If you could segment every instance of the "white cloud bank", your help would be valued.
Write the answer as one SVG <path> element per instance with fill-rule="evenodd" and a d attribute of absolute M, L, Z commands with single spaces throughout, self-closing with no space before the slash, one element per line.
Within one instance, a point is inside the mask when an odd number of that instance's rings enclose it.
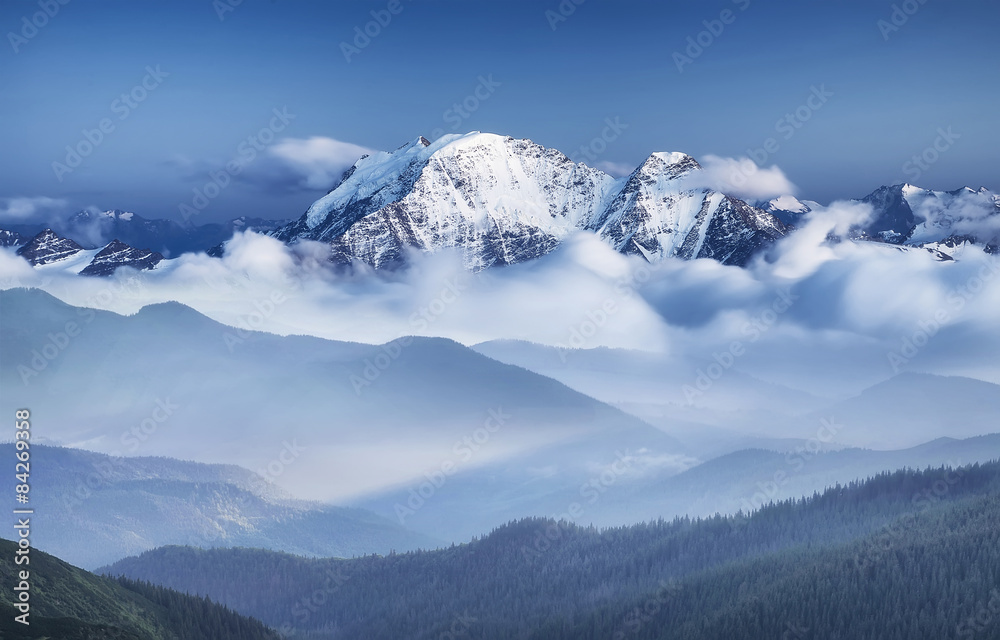
<path fill-rule="evenodd" d="M 314 136 L 307 139 L 287 138 L 280 141 L 269 148 L 268 153 L 275 159 L 300 176 L 300 186 L 305 189 L 329 189 L 340 179 L 341 175 L 355 163 L 361 156 L 373 153 L 373 150 L 358 145 L 320 136 Z"/>
<path fill-rule="evenodd" d="M 785 195 L 795 195 L 798 191 L 796 186 L 787 178 L 782 170 L 776 166 L 762 168 L 748 158 L 729 158 L 706 154 L 700 161 L 703 170 L 690 173 L 685 179 L 687 188 L 707 188 L 748 200 L 767 200 Z"/>
<path fill-rule="evenodd" d="M 913 197 L 913 212 L 916 218 L 922 222 L 914 232 L 914 240 L 918 241 L 931 238 L 941 237 L 951 234 L 975 236 L 984 242 L 994 242 L 1000 239 L 1000 198 L 985 190 L 979 191 L 964 189 L 954 193 L 934 193 L 924 196 Z"/>
<path fill-rule="evenodd" d="M 375 151 L 362 146 L 322 136 L 314 136 L 307 138 L 284 138 L 271 145 L 262 156 L 249 165 L 238 177 L 242 182 L 272 190 L 295 191 L 327 191 L 335 187 L 344 173 L 361 157 Z"/>
<path fill-rule="evenodd" d="M 529 263 L 472 274 L 462 269 L 460 257 L 452 253 L 412 256 L 409 269 L 377 273 L 363 268 L 348 272 L 333 270 L 324 263 L 327 247 L 313 242 L 287 247 L 274 239 L 249 233 L 235 236 L 222 260 L 190 253 L 136 276 L 142 287 L 127 295 L 102 295 L 115 280 L 79 277 L 51 268 L 33 270 L 7 250 L 0 256 L 0 281 L 5 286 L 38 286 L 69 303 L 131 313 L 148 304 L 176 299 L 227 325 L 284 334 L 307 334 L 330 339 L 380 343 L 406 335 L 444 336 L 470 345 L 497 339 L 515 339 L 569 348 L 617 347 L 658 352 L 679 360 L 707 360 L 739 340 L 747 350 L 738 367 L 762 378 L 821 393 L 846 393 L 908 369 L 971 375 L 1000 382 L 1000 335 L 1000 281 L 996 258 L 972 248 L 957 262 L 939 262 L 930 252 L 873 243 L 836 242 L 829 240 L 869 214 L 869 208 L 855 203 L 841 203 L 810 213 L 806 223 L 747 268 L 729 267 L 710 260 L 668 260 L 656 265 L 616 253 L 592 234 L 580 233 L 548 256 Z M 893 367 L 891 355 L 921 333 L 932 333 L 914 356 Z"/>

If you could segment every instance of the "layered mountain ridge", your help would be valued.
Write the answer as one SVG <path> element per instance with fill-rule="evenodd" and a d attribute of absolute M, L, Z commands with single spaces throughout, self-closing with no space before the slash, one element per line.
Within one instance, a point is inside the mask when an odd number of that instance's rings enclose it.
<path fill-rule="evenodd" d="M 74 258 L 85 266 L 77 271 L 80 275 L 97 276 L 109 276 L 122 267 L 128 267 L 140 270 L 152 269 L 165 258 L 160 253 L 144 249 L 137 249 L 115 239 L 98 251 L 86 250 L 72 239 L 62 237 L 51 229 L 46 229 L 21 245 L 15 253 L 36 267 L 62 262 Z"/>
<path fill-rule="evenodd" d="M 928 249 L 941 252 L 950 258 L 956 257 L 966 245 L 978 245 L 989 253 L 997 253 L 1000 240 L 1000 196 L 981 186 L 978 190 L 967 186 L 951 191 L 937 191 L 905 183 L 880 187 L 863 198 L 851 201 L 872 206 L 872 216 L 867 222 L 852 229 L 850 235 L 851 240 L 882 242 L 895 245 Z M 808 213 L 821 207 L 818 203 L 798 200 L 789 195 L 764 203 L 755 203 L 757 207 L 770 212 L 787 224 L 794 226 Z"/>
<path fill-rule="evenodd" d="M 88 209 L 77 212 L 64 219 L 41 222 L 5 223 L 0 231 L 0 247 L 21 247 L 42 231 L 50 230 L 64 238 L 70 238 L 84 249 L 101 248 L 115 239 L 133 247 L 144 247 L 168 257 L 175 257 L 183 253 L 206 251 L 228 240 L 238 231 L 253 230 L 260 233 L 271 231 L 287 224 L 289 219 L 271 220 L 242 216 L 222 222 L 211 222 L 200 225 L 184 224 L 165 219 L 148 219 L 130 211 L 115 209 L 103 211 Z"/>
<path fill-rule="evenodd" d="M 318 199 L 296 221 L 242 218 L 190 227 L 166 220 L 148 220 L 128 211 L 81 211 L 53 229 L 29 225 L 8 225 L 0 231 L 0 246 L 13 247 L 34 266 L 65 262 L 73 273 L 109 275 L 122 265 L 145 270 L 186 251 L 206 251 L 212 257 L 223 257 L 226 243 L 237 231 L 254 230 L 291 244 L 308 239 L 330 245 L 330 261 L 340 264 L 361 263 L 378 269 L 404 264 L 408 252 L 457 251 L 469 270 L 522 263 L 548 254 L 574 233 L 594 233 L 619 252 L 655 262 L 668 258 L 710 258 L 729 265 L 745 266 L 754 256 L 797 227 L 822 204 L 788 195 L 752 203 L 703 186 L 702 166 L 691 156 L 678 152 L 652 154 L 628 176 L 617 178 L 531 141 L 488 133 L 448 134 L 432 143 L 422 136 L 392 151 L 361 156 L 329 193 Z M 853 229 L 844 240 L 876 242 L 929 251 L 942 260 L 957 258 L 971 245 L 995 254 L 1000 246 L 1000 196 L 984 188 L 935 191 L 906 184 L 883 186 L 855 202 L 872 206 L 871 220 Z M 104 246 L 107 253 L 97 265 L 86 264 L 94 256 L 80 252 Z"/>
<path fill-rule="evenodd" d="M 863 230 L 867 234 L 885 242 L 939 249 L 943 248 L 954 249 L 964 244 L 981 244 L 991 253 L 996 252 L 1000 231 L 1000 197 L 983 187 L 977 190 L 967 187 L 951 191 L 935 191 L 907 184 L 879 188 L 861 201 L 873 205 L 877 217 Z"/>

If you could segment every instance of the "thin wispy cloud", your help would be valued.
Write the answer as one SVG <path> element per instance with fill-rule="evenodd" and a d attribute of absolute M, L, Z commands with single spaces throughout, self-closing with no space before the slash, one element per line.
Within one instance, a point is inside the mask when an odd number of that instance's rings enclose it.
<path fill-rule="evenodd" d="M 16 197 L 0 199 L 0 222 L 16 223 L 30 221 L 47 220 L 54 214 L 65 212 L 69 204 L 67 200 L 60 198 L 53 198 L 45 196 L 37 196 L 33 197 Z"/>

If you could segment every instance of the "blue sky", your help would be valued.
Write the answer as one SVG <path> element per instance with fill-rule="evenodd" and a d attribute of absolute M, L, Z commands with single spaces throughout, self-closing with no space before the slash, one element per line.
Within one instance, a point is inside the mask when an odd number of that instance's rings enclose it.
<path fill-rule="evenodd" d="M 739 158 L 753 149 L 764 166 L 778 165 L 805 197 L 822 201 L 863 196 L 881 184 L 908 181 L 939 190 L 968 185 L 1000 189 L 1000 128 L 998 124 L 1000 41 L 995 32 L 1000 6 L 996 1 L 917 0 L 895 3 L 878 1 L 762 0 L 643 2 L 588 0 L 490 1 L 378 0 L 370 2 L 294 2 L 287 0 L 188 0 L 137 2 L 35 0 L 0 4 L 1 147 L 0 209 L 8 218 L 57 215 L 87 206 L 129 209 L 145 217 L 181 219 L 181 205 L 196 205 L 194 191 L 256 144 L 252 160 L 197 212 L 196 222 L 247 216 L 294 218 L 329 188 L 334 171 L 356 148 L 392 149 L 420 135 L 481 130 L 528 138 L 583 160 L 580 149 L 602 134 L 609 120 L 625 125 L 592 161 L 610 167 L 633 167 L 655 150 Z M 939 151 L 925 168 L 906 163 L 937 143 Z M 66 145 L 88 152 L 71 168 Z M 52 17 L 36 18 L 37 30 L 25 25 L 47 5 Z M 378 34 L 355 42 L 355 28 Z M 769 137 L 778 144 L 759 155 Z M 13 212 L 12 198 L 27 204 Z M 705 46 L 690 49 L 689 37 Z"/>

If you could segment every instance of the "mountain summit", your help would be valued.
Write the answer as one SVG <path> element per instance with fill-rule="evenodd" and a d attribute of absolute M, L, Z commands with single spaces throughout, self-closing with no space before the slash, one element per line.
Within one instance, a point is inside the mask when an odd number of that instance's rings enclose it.
<path fill-rule="evenodd" d="M 756 251 L 786 233 L 783 223 L 770 214 L 753 208 L 742 201 L 707 189 L 691 188 L 683 178 L 702 169 L 694 159 L 682 153 L 655 153 L 628 177 L 616 178 L 528 140 L 477 132 L 446 136 L 432 143 L 422 137 L 395 150 L 364 157 L 346 172 L 338 187 L 314 203 L 300 219 L 271 233 L 285 242 L 307 239 L 331 243 L 333 260 L 344 263 L 357 260 L 379 268 L 400 263 L 407 249 L 433 252 L 452 247 L 461 251 L 467 268 L 475 270 L 527 261 L 550 252 L 569 235 L 580 230 L 593 231 L 622 253 L 640 255 L 651 261 L 670 256 L 689 258 L 711 257 L 727 264 L 745 264 Z"/>

